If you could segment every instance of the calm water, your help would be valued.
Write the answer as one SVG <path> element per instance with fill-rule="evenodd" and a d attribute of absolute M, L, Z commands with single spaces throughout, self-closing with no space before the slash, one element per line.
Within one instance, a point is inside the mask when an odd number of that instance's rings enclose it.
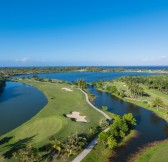
<path fill-rule="evenodd" d="M 39 112 L 47 103 L 48 102 L 46 98 L 40 91 L 35 88 L 21 83 L 13 82 L 7 82 L 6 85 L 5 89 L 0 95 L 0 135 L 1 135 L 8 132 L 17 127 L 28 120 L 33 116 Z"/>
<path fill-rule="evenodd" d="M 39 77 L 44 78 L 49 78 L 53 79 L 64 80 L 69 82 L 72 81 L 76 81 L 81 78 L 87 80 L 85 81 L 90 82 L 100 80 L 110 80 L 118 78 L 122 76 L 143 76 L 152 75 L 148 73 L 129 72 L 60 72 L 62 73 L 58 73 L 42 74 L 38 74 Z M 16 76 L 14 77 L 31 77 L 35 74 L 30 74 L 26 75 L 22 75 Z"/>
<path fill-rule="evenodd" d="M 156 141 L 161 140 L 168 138 L 168 123 L 154 114 L 152 112 L 140 107 L 133 104 L 127 103 L 119 99 L 114 96 L 112 96 L 108 93 L 99 91 L 94 87 L 89 86 L 88 88 L 91 93 L 95 95 L 96 95 L 96 99 L 93 101 L 94 105 L 100 108 L 103 106 L 108 106 L 110 112 L 112 112 L 116 114 L 123 115 L 126 113 L 133 113 L 133 114 L 137 121 L 137 125 L 135 129 L 139 132 L 139 134 L 138 138 L 136 138 L 130 141 L 127 146 L 118 150 L 117 151 L 117 157 L 116 157 L 112 160 L 112 162 L 126 162 L 129 156 L 137 151 L 139 147 L 143 146 L 145 144 Z"/>

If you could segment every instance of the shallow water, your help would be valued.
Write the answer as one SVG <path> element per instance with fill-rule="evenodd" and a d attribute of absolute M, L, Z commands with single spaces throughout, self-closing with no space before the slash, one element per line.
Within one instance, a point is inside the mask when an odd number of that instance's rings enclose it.
<path fill-rule="evenodd" d="M 0 95 L 0 135 L 4 134 L 13 129 L 17 127 L 28 120 L 40 111 L 47 103 L 48 102 L 46 97 L 37 89 L 31 86 L 16 82 L 7 82 L 4 90 Z"/>
<path fill-rule="evenodd" d="M 168 123 L 154 114 L 153 112 L 143 108 L 130 103 L 125 102 L 118 98 L 114 96 L 112 96 L 108 93 L 99 91 L 94 87 L 89 86 L 88 88 L 90 92 L 96 96 L 95 100 L 93 102 L 94 105 L 100 108 L 103 106 L 108 106 L 108 111 L 112 112 L 119 115 L 123 115 L 126 113 L 133 113 L 133 114 L 137 121 L 137 124 L 135 128 L 139 133 L 139 134 L 138 138 L 136 138 L 130 141 L 126 146 L 121 148 L 117 150 L 117 157 L 114 158 L 110 161 L 115 162 L 126 162 L 131 154 L 134 154 L 138 149 L 140 147 L 148 143 L 168 138 Z"/>

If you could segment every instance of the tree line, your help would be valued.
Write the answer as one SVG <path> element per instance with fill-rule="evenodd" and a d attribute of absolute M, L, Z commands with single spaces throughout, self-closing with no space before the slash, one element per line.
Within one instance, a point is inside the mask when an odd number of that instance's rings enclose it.
<path fill-rule="evenodd" d="M 48 73 L 63 72 L 71 72 L 81 70 L 83 69 L 83 67 L 79 67 L 76 66 L 72 67 L 26 67 L 10 68 L 0 68 L 0 73 L 1 71 L 4 75 L 9 76 L 19 75 L 26 74 L 33 74 Z"/>
<path fill-rule="evenodd" d="M 165 76 L 134 76 L 126 77 L 122 77 L 119 79 L 117 80 L 124 82 L 128 84 L 142 84 L 146 85 L 149 89 L 156 89 L 167 94 L 168 94 L 168 75 L 163 75 Z"/>
<path fill-rule="evenodd" d="M 0 67 L 0 72 L 7 76 L 12 76 L 26 74 L 37 74 L 48 73 L 65 72 L 75 72 L 79 71 L 84 72 L 120 72 L 127 71 L 127 69 L 122 67 L 108 67 L 90 66 L 86 67 L 80 66 L 62 66 L 58 67 Z"/>
<path fill-rule="evenodd" d="M 144 95 L 148 96 L 146 95 L 149 95 L 145 93 L 143 88 L 139 85 L 141 84 L 145 85 L 148 89 L 155 89 L 166 94 L 168 94 L 168 75 L 159 76 L 161 75 L 157 76 L 136 76 L 122 77 L 118 79 L 120 81 L 125 83 L 130 91 L 131 91 L 131 93 L 134 97 L 135 98 L 140 97 Z M 151 101 L 151 107 L 161 108 L 167 110 L 168 108 L 162 100 L 161 98 L 157 97 Z"/>
<path fill-rule="evenodd" d="M 93 86 L 95 85 L 98 90 L 101 90 L 109 92 L 112 94 L 114 94 L 114 95 L 122 97 L 122 98 L 125 97 L 124 91 L 121 89 L 119 89 L 114 85 L 107 86 L 105 82 L 103 81 L 99 81 L 91 83 L 92 87 Z"/>

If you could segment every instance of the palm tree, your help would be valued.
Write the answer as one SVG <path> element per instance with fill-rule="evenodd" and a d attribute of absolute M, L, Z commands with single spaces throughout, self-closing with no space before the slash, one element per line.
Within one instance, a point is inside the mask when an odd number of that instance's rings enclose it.
<path fill-rule="evenodd" d="M 26 147 L 21 149 L 14 153 L 13 152 L 13 156 L 16 162 L 36 162 L 40 161 L 40 158 L 38 153 L 37 155 L 37 150 L 30 145 L 29 145 Z"/>
<path fill-rule="evenodd" d="M 105 120 L 102 119 L 100 122 L 100 126 L 103 130 L 107 128 L 109 125 L 109 121 Z"/>
<path fill-rule="evenodd" d="M 105 132 L 101 132 L 98 136 L 98 141 L 103 143 L 104 146 L 106 146 L 108 138 L 108 134 Z"/>
<path fill-rule="evenodd" d="M 90 127 L 88 131 L 90 135 L 94 134 L 95 132 L 95 128 L 94 127 Z"/>
<path fill-rule="evenodd" d="M 83 79 L 79 79 L 77 82 L 79 88 L 83 89 L 87 89 L 86 88 L 87 85 L 85 80 Z"/>
<path fill-rule="evenodd" d="M 109 136 L 107 140 L 107 144 L 110 149 L 112 149 L 116 147 L 117 145 L 117 141 L 113 136 Z"/>
<path fill-rule="evenodd" d="M 62 155 L 60 154 L 62 149 L 62 143 L 58 140 L 54 138 L 52 138 L 51 137 L 50 142 L 54 150 L 54 152 L 57 151 L 58 152 L 58 156 Z"/>
<path fill-rule="evenodd" d="M 86 145 L 86 138 L 82 137 L 80 137 L 76 134 L 73 135 L 68 137 L 65 141 L 63 145 L 64 147 L 65 152 L 68 154 L 68 157 L 75 154 L 82 149 L 82 147 Z"/>
<path fill-rule="evenodd" d="M 158 97 L 156 97 L 152 102 L 152 106 L 154 107 L 158 107 L 156 108 L 160 107 L 163 107 L 164 105 L 163 101 Z"/>

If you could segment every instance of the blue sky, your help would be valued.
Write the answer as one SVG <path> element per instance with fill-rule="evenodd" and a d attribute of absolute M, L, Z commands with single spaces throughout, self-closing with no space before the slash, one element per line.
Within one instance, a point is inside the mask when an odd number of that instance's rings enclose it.
<path fill-rule="evenodd" d="M 112 0 L 30 0 L 6 0 L 4 1 L 0 0 L 0 66 L 37 66 L 84 65 L 104 65 L 108 66 L 127 65 L 168 65 L 168 0 Z"/>

